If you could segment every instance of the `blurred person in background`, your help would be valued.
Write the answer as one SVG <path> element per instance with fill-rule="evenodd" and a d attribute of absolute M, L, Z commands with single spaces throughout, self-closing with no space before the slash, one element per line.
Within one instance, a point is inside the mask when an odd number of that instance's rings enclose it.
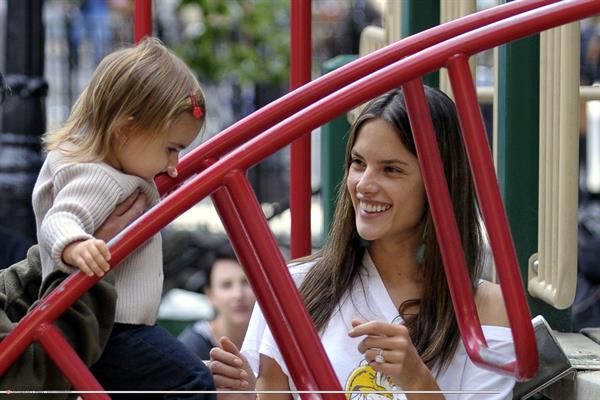
<path fill-rule="evenodd" d="M 110 51 L 112 39 L 112 33 L 110 19 L 110 1 L 104 0 L 82 0 L 77 6 L 71 10 L 73 19 L 70 39 L 71 49 L 73 60 L 77 63 L 79 56 L 79 48 L 83 39 L 87 39 L 91 43 L 94 57 L 94 65 L 98 64 L 105 55 Z"/>
<path fill-rule="evenodd" d="M 216 260 L 208 270 L 204 292 L 214 306 L 216 317 L 209 321 L 202 320 L 185 329 L 178 338 L 193 352 L 203 360 L 210 360 L 209 351 L 218 345 L 219 338 L 226 336 L 238 346 L 242 344 L 255 302 L 255 297 L 242 267 L 237 260 L 228 242 L 217 249 Z"/>

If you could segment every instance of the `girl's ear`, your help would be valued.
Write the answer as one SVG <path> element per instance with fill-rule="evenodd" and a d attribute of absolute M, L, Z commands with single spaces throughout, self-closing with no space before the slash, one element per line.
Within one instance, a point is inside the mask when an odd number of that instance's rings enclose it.
<path fill-rule="evenodd" d="M 114 134 L 116 142 L 117 143 L 122 146 L 126 144 L 128 137 L 128 130 L 126 126 L 121 125 L 115 129 L 115 134 Z"/>

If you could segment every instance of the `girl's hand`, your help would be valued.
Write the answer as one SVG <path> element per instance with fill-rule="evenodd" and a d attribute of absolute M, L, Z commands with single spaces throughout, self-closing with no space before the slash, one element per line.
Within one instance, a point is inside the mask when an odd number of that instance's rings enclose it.
<path fill-rule="evenodd" d="M 250 391 L 255 390 L 256 380 L 253 372 L 247 360 L 239 351 L 235 344 L 228 337 L 222 337 L 219 341 L 219 347 L 215 347 L 210 352 L 210 360 L 209 367 L 212 373 L 217 390 L 223 390 L 223 393 L 218 394 L 219 400 L 255 399 L 255 395 L 251 394 L 243 394 L 227 393 L 228 390 L 234 390 Z"/>
<path fill-rule="evenodd" d="M 358 320 L 352 320 L 352 328 L 348 333 L 350 337 L 366 336 L 358 345 L 359 352 L 363 354 L 366 360 L 375 371 L 380 372 L 388 376 L 396 386 L 403 390 L 439 390 L 431 373 L 419 356 L 410 338 L 408 330 L 404 325 L 393 324 L 382 321 L 375 321 L 365 322 Z"/>
<path fill-rule="evenodd" d="M 95 274 L 102 277 L 110 268 L 108 261 L 111 257 L 108 247 L 104 241 L 94 238 L 92 239 L 70 243 L 64 250 L 62 256 L 65 263 L 78 267 L 84 273 L 88 276 L 92 276 Z"/>

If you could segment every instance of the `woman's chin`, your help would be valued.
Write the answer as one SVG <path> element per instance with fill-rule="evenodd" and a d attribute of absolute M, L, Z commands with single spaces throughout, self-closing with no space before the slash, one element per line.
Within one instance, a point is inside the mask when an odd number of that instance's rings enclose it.
<path fill-rule="evenodd" d="M 361 238 L 362 239 L 366 241 L 373 241 L 378 239 L 379 238 L 379 234 L 378 233 L 371 230 L 363 229 L 358 229 L 358 234 Z"/>

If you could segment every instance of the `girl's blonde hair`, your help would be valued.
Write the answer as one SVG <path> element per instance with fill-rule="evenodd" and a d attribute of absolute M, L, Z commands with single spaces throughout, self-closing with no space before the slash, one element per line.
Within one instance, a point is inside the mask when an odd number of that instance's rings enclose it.
<path fill-rule="evenodd" d="M 164 134 L 168 128 L 183 112 L 192 112 L 194 106 L 201 108 L 201 119 L 204 124 L 205 112 L 205 99 L 198 82 L 187 66 L 156 38 L 146 38 L 134 47 L 118 50 L 105 57 L 96 68 L 89 84 L 76 101 L 68 119 L 62 128 L 46 133 L 42 139 L 46 151 L 60 149 L 67 157 L 77 162 L 92 162 L 104 160 L 111 152 L 115 134 L 119 129 L 126 128 L 134 132 L 150 132 L 149 140 Z"/>

